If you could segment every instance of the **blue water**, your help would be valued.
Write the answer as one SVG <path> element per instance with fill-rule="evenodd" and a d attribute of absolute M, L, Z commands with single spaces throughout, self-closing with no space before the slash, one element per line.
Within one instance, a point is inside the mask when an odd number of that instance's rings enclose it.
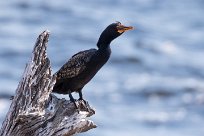
<path fill-rule="evenodd" d="M 30 58 L 32 49 L 38 34 L 47 29 L 51 31 L 48 49 L 48 54 L 52 63 L 53 73 L 57 71 L 71 56 L 79 51 L 95 47 L 97 41 L 100 34 L 106 26 L 115 21 L 120 21 L 124 24 L 136 27 L 135 31 L 130 31 L 124 34 L 112 42 L 112 55 L 110 60 L 87 86 L 83 90 L 85 99 L 96 109 L 96 114 L 92 118 L 99 127 L 79 135 L 96 136 L 148 136 L 152 135 L 157 136 L 203 136 L 204 132 L 204 65 L 203 61 L 204 57 L 204 1 L 202 0 L 104 0 L 93 1 L 95 0 L 63 0 L 59 1 L 55 0 L 46 0 L 42 1 L 38 0 L 10 0 L 10 1 L 0 1 L 0 86 L 0 121 L 3 121 L 10 104 L 9 96 L 14 94 L 24 69 L 26 63 Z"/>

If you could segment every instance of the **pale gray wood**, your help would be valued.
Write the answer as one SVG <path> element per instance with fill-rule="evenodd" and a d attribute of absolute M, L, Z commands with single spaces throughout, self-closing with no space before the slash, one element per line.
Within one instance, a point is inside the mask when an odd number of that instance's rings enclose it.
<path fill-rule="evenodd" d="M 0 130 L 0 136 L 69 136 L 78 133 L 84 132 L 97 126 L 92 121 L 87 119 L 87 118 L 96 112 L 90 107 L 88 103 L 84 104 L 81 100 L 77 102 L 81 110 L 76 110 L 74 104 L 67 100 L 63 99 L 59 99 L 52 94 L 50 94 L 55 83 L 55 78 L 57 77 L 51 75 L 51 70 L 50 61 L 47 55 L 46 50 L 48 42 L 49 35 L 49 31 L 45 31 L 39 35 L 33 50 L 31 60 L 27 64 L 22 78 L 20 82 L 16 91 L 16 94 L 13 99 L 9 110 Z"/>

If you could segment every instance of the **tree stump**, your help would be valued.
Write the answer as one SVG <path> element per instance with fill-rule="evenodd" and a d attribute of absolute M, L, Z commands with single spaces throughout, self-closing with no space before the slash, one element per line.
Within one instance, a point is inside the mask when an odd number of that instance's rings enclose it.
<path fill-rule="evenodd" d="M 16 94 L 13 99 L 9 110 L 0 130 L 0 136 L 69 136 L 78 133 L 84 132 L 96 127 L 93 121 L 86 119 L 96 112 L 90 107 L 88 103 L 84 104 L 84 103 L 78 100 L 79 109 L 76 109 L 73 103 L 68 100 L 63 99 L 59 99 L 51 93 L 56 80 L 56 76 L 51 74 L 51 67 L 49 58 L 47 56 L 46 50 L 48 42 L 49 34 L 48 30 L 40 34 L 37 40 L 33 50 L 31 60 L 27 64 L 22 78 L 20 82 L 16 91 Z"/>

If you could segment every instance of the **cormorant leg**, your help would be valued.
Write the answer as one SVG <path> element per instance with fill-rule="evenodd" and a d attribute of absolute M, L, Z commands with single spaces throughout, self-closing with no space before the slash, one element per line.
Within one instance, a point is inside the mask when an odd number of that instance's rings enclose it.
<path fill-rule="evenodd" d="M 83 101 L 83 103 L 82 103 L 85 108 L 87 104 L 87 103 L 83 98 L 82 89 L 78 91 L 79 95 L 79 100 Z"/>
<path fill-rule="evenodd" d="M 72 95 L 73 94 L 69 93 L 69 97 L 71 102 L 75 102 L 75 100 Z"/>
<path fill-rule="evenodd" d="M 82 89 L 78 91 L 79 95 L 79 100 L 85 100 L 83 98 Z"/>
<path fill-rule="evenodd" d="M 79 108 L 76 103 L 76 102 L 71 93 L 69 93 L 70 101 L 74 103 L 76 109 L 78 109 Z"/>

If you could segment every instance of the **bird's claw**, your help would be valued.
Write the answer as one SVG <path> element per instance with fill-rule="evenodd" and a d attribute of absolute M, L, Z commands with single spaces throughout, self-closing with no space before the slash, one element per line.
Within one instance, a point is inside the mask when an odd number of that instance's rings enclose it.
<path fill-rule="evenodd" d="M 73 102 L 76 109 L 79 109 L 79 104 L 77 104 L 77 100 L 75 99 L 70 99 L 71 102 Z"/>
<path fill-rule="evenodd" d="M 70 99 L 70 101 L 74 103 L 74 107 L 75 107 L 78 113 L 80 112 L 78 111 L 88 111 L 89 113 L 90 109 L 88 108 L 88 106 L 89 108 L 88 103 L 86 100 L 82 99 L 79 98 L 78 100 L 74 99 Z"/>
<path fill-rule="evenodd" d="M 82 98 L 77 99 L 82 102 L 83 106 L 86 106 L 87 105 L 87 101 L 86 101 Z"/>
<path fill-rule="evenodd" d="M 90 112 L 88 101 L 87 101 L 83 99 L 79 99 L 82 110 Z"/>

